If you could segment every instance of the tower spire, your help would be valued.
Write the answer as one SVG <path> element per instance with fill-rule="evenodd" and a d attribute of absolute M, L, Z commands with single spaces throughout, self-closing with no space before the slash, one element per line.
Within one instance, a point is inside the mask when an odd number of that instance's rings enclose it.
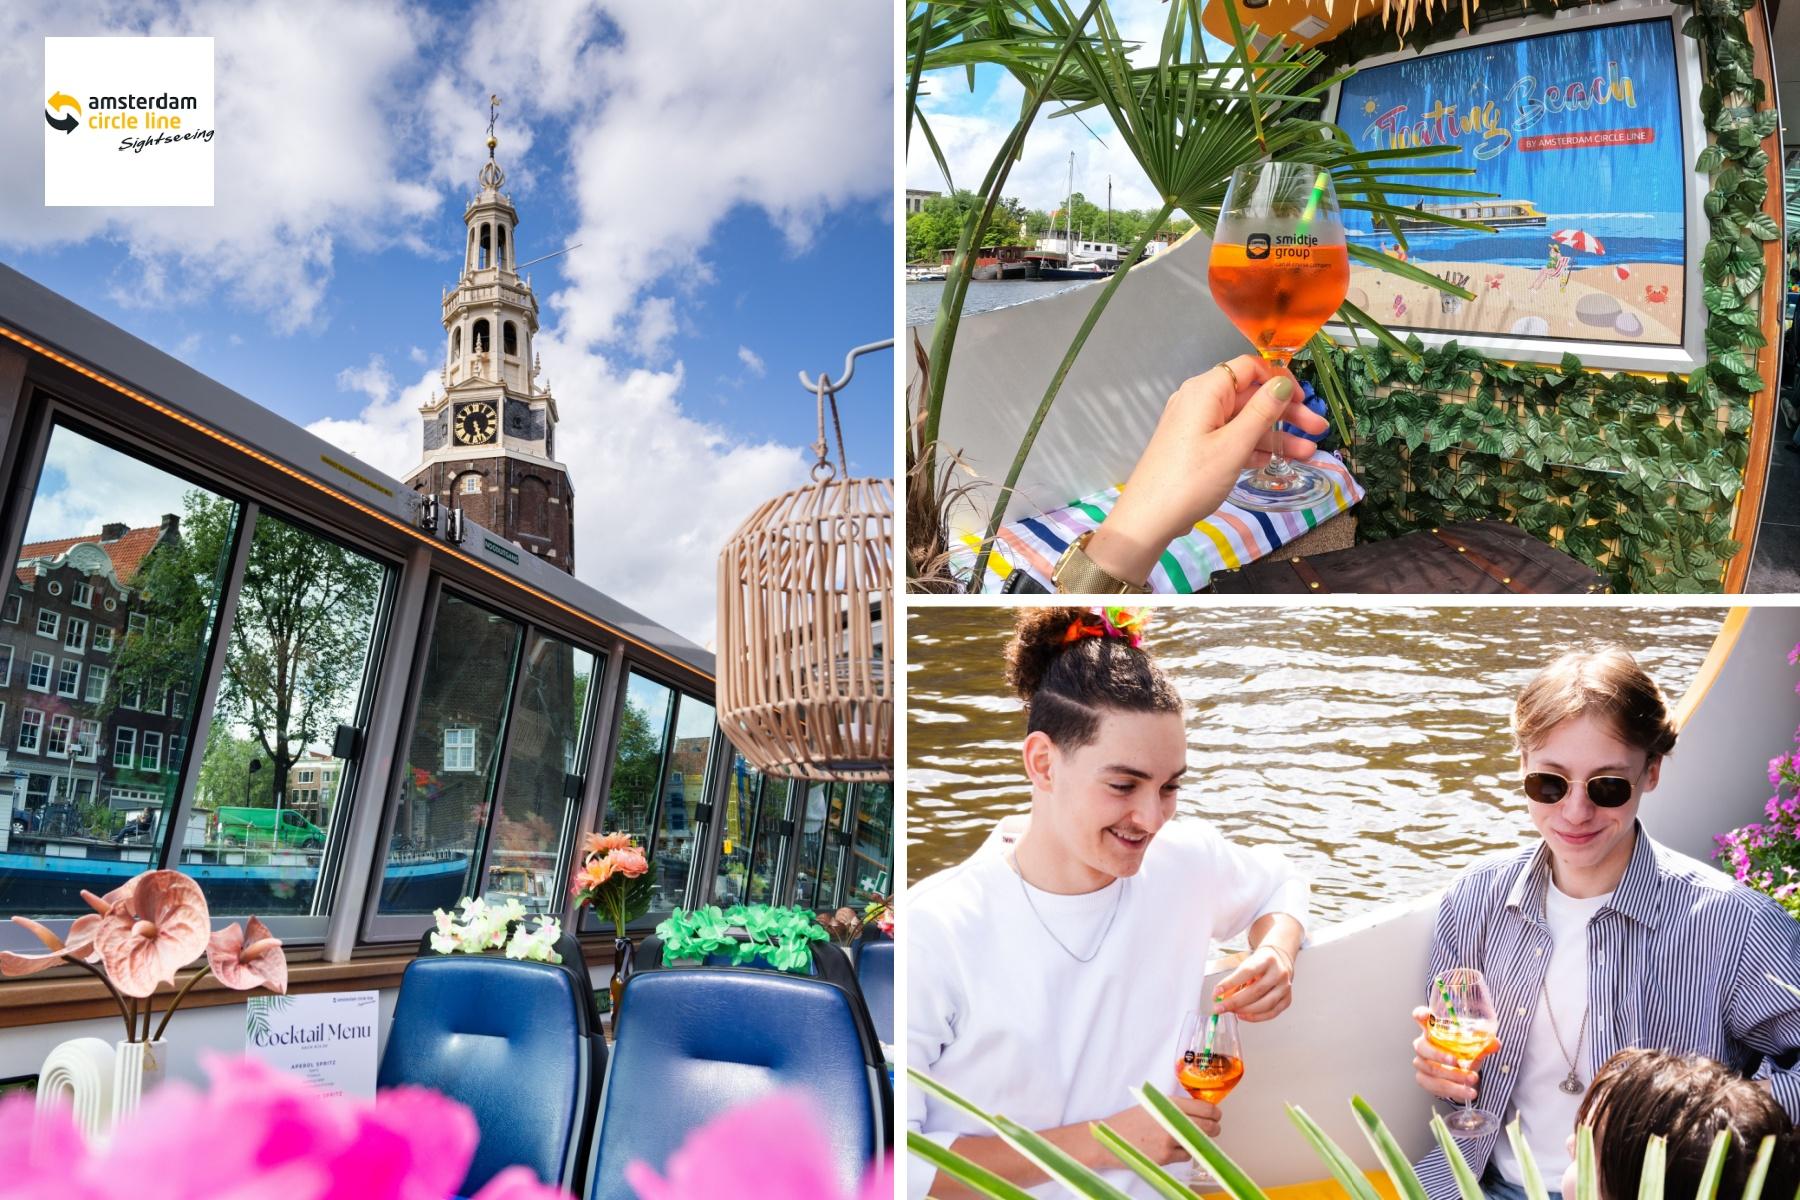
<path fill-rule="evenodd" d="M 501 102 L 500 97 L 496 94 L 490 94 L 490 120 L 488 124 L 486 144 L 488 149 L 489 157 L 479 173 L 478 180 L 484 189 L 498 191 L 505 181 L 504 173 L 497 163 L 495 153 L 498 142 L 495 133 L 498 108 Z"/>

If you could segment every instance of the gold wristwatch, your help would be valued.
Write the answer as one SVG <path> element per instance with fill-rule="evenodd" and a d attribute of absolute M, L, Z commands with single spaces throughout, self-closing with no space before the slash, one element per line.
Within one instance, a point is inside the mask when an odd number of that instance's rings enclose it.
<path fill-rule="evenodd" d="M 1096 530 L 1090 530 L 1079 535 L 1062 555 L 1053 571 L 1052 578 L 1056 591 L 1061 594 L 1142 594 L 1150 592 L 1147 583 L 1134 584 L 1119 579 L 1094 563 L 1086 552 L 1086 546 Z"/>

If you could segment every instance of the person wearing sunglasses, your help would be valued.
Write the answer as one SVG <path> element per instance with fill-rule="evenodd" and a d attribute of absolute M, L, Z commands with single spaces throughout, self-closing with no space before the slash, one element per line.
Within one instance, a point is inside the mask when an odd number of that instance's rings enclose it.
<path fill-rule="evenodd" d="M 1476 967 L 1486 976 L 1498 1015 L 1498 1046 L 1477 1077 L 1420 1036 L 1412 1045 L 1417 1083 L 1432 1095 L 1458 1104 L 1472 1098 L 1504 1126 L 1516 1117 L 1543 1179 L 1560 1180 L 1568 1164 L 1568 1138 L 1591 1080 L 1616 1051 L 1635 1046 L 1708 1056 L 1763 1085 L 1790 1116 L 1800 1116 L 1800 999 L 1768 977 L 1792 978 L 1800 961 L 1800 925 L 1775 902 L 1652 840 L 1637 819 L 1643 796 L 1654 789 L 1678 735 L 1658 688 L 1625 649 L 1612 646 L 1565 653 L 1525 685 L 1516 702 L 1511 725 L 1521 762 L 1523 802 L 1542 840 L 1483 863 L 1458 878 L 1441 902 L 1429 963 L 1433 977 L 1454 967 Z M 1457 1143 L 1491 1200 L 1523 1200 L 1524 1170 L 1500 1128 Z M 1417 1168 L 1430 1200 L 1447 1200 L 1460 1194 L 1446 1156 L 1436 1149 Z M 1413 1016 L 1424 1025 L 1430 1012 L 1420 1007 Z"/>

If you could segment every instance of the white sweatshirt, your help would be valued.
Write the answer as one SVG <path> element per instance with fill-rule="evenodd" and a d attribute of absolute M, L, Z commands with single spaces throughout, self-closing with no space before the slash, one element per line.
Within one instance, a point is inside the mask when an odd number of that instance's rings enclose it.
<path fill-rule="evenodd" d="M 1274 849 L 1232 846 L 1201 820 L 1178 820 L 1158 831 L 1137 874 L 1089 894 L 1069 896 L 1028 889 L 1003 852 L 1024 831 L 1024 818 L 1008 818 L 973 857 L 910 888 L 904 922 L 908 944 L 907 1062 L 988 1112 L 1002 1114 L 1035 1131 L 1108 1117 L 1135 1104 L 1129 1089 L 1146 1082 L 1171 1093 L 1183 1016 L 1200 1007 L 1213 943 L 1238 936 L 1265 913 L 1284 913 L 1306 923 L 1307 885 Z M 962 1135 L 989 1136 L 992 1131 L 914 1088 L 907 1088 L 908 1127 L 946 1146 Z M 936 1170 L 914 1155 L 907 1164 L 908 1194 L 918 1199 L 930 1194 Z M 1154 1196 L 1149 1187 L 1121 1168 L 1105 1176 L 1131 1196 Z M 1035 1196 L 1061 1196 L 1061 1185 L 1049 1182 L 1032 1191 Z"/>

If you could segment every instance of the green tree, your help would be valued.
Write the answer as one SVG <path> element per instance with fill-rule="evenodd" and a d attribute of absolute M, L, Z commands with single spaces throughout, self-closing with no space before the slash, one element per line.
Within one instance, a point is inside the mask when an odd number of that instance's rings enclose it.
<path fill-rule="evenodd" d="M 255 741 L 234 735 L 224 723 L 216 721 L 211 726 L 197 785 L 199 802 L 213 809 L 224 806 L 274 807 L 274 775 L 265 761 L 261 768 L 253 772 L 248 765 L 253 761 L 262 761 L 261 748 Z"/>
<path fill-rule="evenodd" d="M 607 828 L 648 836 L 651 811 L 660 774 L 663 748 L 661 729 L 652 725 L 648 714 L 642 705 L 628 698 L 621 718 L 605 823 Z"/>
<path fill-rule="evenodd" d="M 308 746 L 327 742 L 361 679 L 369 632 L 382 581 L 382 567 L 348 550 L 266 515 L 258 519 L 238 596 L 232 638 L 227 650 L 213 727 L 231 730 L 231 743 L 209 738 L 208 752 L 225 752 L 241 730 L 261 753 L 273 804 L 285 793 L 289 767 Z M 195 489 L 187 494 L 180 538 L 163 542 L 147 556 L 136 582 L 140 607 L 149 618 L 143 629 L 128 632 L 119 657 L 119 683 L 155 694 L 159 689 L 200 680 L 217 598 L 240 515 L 236 503 Z"/>

